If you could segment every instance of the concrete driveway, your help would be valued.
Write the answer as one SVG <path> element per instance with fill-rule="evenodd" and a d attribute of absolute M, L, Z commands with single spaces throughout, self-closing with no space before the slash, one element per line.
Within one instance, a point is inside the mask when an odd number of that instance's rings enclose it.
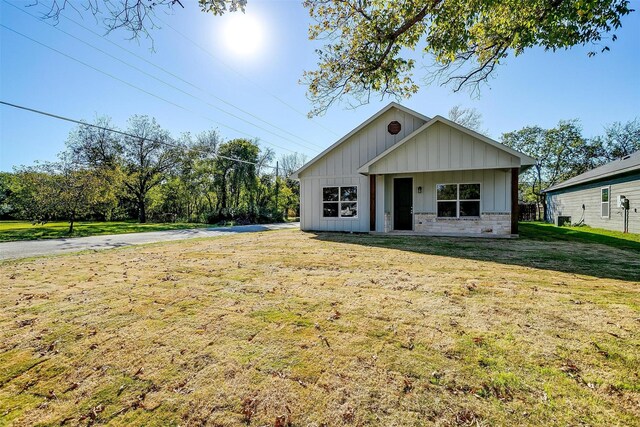
<path fill-rule="evenodd" d="M 53 239 L 9 242 L 0 243 L 0 259 L 14 259 L 45 255 L 50 255 L 89 250 L 100 250 L 158 242 L 208 237 L 216 237 L 240 233 L 299 228 L 299 223 L 281 223 L 277 224 L 254 225 L 212 228 L 205 228 L 134 233 L 126 234 L 92 236 L 86 237 Z"/>

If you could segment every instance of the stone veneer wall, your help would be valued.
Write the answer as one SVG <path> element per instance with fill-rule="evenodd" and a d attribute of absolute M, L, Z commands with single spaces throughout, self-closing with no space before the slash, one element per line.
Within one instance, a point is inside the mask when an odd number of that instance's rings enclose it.
<path fill-rule="evenodd" d="M 391 217 L 391 213 L 389 212 L 385 212 L 384 217 L 384 231 L 385 233 L 393 230 Z"/>
<path fill-rule="evenodd" d="M 511 213 L 487 212 L 483 212 L 480 218 L 475 217 L 465 218 L 437 218 L 436 213 L 415 213 L 414 218 L 414 232 L 437 233 L 449 233 L 484 234 L 507 235 L 511 234 Z"/>

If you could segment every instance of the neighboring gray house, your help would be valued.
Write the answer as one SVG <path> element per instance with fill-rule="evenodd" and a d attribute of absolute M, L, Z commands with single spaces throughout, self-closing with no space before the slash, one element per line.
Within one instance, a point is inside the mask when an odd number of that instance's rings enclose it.
<path fill-rule="evenodd" d="M 570 222 L 575 223 L 582 221 L 587 225 L 594 227 L 612 230 L 623 231 L 623 216 L 624 212 L 620 202 L 622 196 L 629 200 L 628 223 L 628 231 L 632 233 L 640 233 L 640 151 L 620 159 L 616 160 L 555 185 L 545 190 L 548 208 L 547 221 L 557 223 L 559 216 L 571 217 Z"/>
<path fill-rule="evenodd" d="M 436 235 L 440 234 L 499 235 L 517 234 L 518 174 L 533 164 L 535 160 L 493 140 L 439 116 L 431 118 L 392 102 L 295 172 L 292 177 L 300 180 L 301 214 L 301 230 L 391 233 L 396 232 Z"/>

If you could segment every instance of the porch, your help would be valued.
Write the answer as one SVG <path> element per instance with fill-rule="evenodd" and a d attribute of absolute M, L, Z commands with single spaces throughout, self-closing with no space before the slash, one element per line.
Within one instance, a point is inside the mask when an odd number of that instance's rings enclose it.
<path fill-rule="evenodd" d="M 467 237 L 517 237 L 517 185 L 518 168 L 501 168 L 499 169 L 482 169 L 370 175 L 370 212 L 371 232 L 380 234 Z M 511 206 L 514 200 L 516 207 Z"/>

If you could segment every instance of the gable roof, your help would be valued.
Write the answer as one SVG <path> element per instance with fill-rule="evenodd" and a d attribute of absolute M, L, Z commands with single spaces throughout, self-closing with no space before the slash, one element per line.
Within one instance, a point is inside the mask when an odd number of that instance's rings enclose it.
<path fill-rule="evenodd" d="M 322 158 L 328 153 L 340 145 L 352 136 L 371 123 L 388 111 L 393 108 L 395 108 L 401 111 L 419 118 L 425 121 L 429 121 L 431 119 L 411 109 L 394 102 L 390 102 L 389 104 L 362 123 L 337 141 L 304 165 L 290 176 L 291 179 L 298 179 L 300 174 L 309 167 Z"/>
<path fill-rule="evenodd" d="M 591 170 L 548 188 L 543 192 L 548 192 L 563 188 L 577 185 L 610 177 L 617 175 L 635 171 L 640 171 L 640 151 L 638 151 L 621 159 L 615 160 L 606 164 Z"/>
<path fill-rule="evenodd" d="M 392 146 L 360 167 L 358 173 L 369 174 L 369 167 L 403 145 L 410 140 L 436 123 L 440 122 L 452 127 L 464 133 L 480 140 L 498 149 L 506 152 L 514 156 L 519 158 L 521 162 L 521 166 L 530 166 L 536 163 L 536 160 L 529 156 L 491 139 L 479 133 L 458 124 L 441 116 L 437 115 L 397 143 Z"/>

